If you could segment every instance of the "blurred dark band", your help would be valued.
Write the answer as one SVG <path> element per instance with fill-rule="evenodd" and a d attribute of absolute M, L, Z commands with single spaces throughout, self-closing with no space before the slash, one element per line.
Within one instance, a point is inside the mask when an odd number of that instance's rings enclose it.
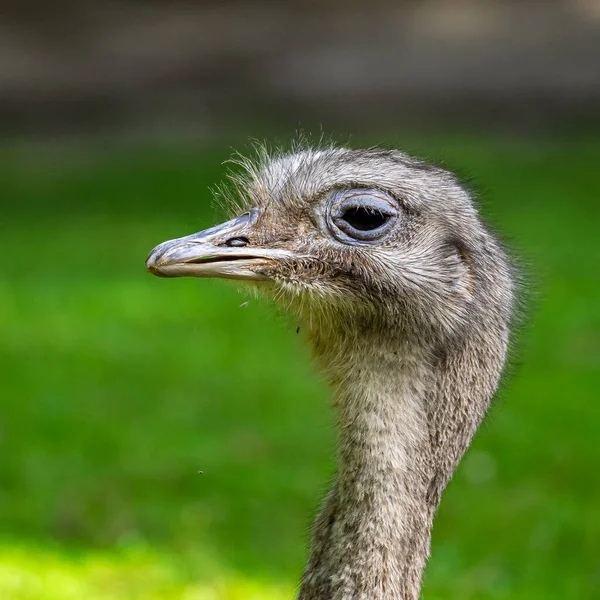
<path fill-rule="evenodd" d="M 346 2 L 295 1 L 286 3 L 229 1 L 189 2 L 178 0 L 87 2 L 4 1 L 0 18 L 0 130 L 9 136 L 132 131 L 154 128 L 175 130 L 190 127 L 207 134 L 265 124 L 277 129 L 312 125 L 355 132 L 365 127 L 404 126 L 420 122 L 513 124 L 532 127 L 597 120 L 600 101 L 600 4 L 592 0 L 517 2 L 469 0 Z"/>

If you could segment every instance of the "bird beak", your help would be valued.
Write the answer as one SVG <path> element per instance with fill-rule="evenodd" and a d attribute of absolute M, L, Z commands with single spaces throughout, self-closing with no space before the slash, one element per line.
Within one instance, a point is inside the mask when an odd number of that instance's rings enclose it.
<path fill-rule="evenodd" d="M 293 253 L 283 250 L 262 248 L 251 245 L 249 241 L 252 237 L 252 232 L 259 214 L 257 208 L 218 226 L 184 237 L 163 242 L 151 251 L 146 261 L 146 267 L 149 272 L 160 277 L 200 277 L 223 278 L 242 280 L 268 280 L 269 267 L 279 260 L 292 257 Z"/>

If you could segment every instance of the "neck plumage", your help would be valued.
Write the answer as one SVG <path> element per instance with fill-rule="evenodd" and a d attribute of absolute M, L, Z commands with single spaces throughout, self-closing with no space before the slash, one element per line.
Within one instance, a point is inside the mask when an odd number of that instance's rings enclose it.
<path fill-rule="evenodd" d="M 338 419 L 338 476 L 314 525 L 312 552 L 303 580 L 298 600 L 416 600 L 419 596 L 422 572 L 429 552 L 431 526 L 440 495 L 467 446 L 483 415 L 496 382 L 490 387 L 460 380 L 461 356 L 434 368 L 428 360 L 400 352 L 385 351 L 375 352 L 371 349 L 360 358 L 327 368 L 335 391 L 335 403 Z M 463 386 L 471 386 L 474 396 L 466 396 Z"/>

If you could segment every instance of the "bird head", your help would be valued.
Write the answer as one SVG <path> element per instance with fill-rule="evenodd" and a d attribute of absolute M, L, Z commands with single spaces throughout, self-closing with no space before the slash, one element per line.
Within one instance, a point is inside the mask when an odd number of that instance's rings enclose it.
<path fill-rule="evenodd" d="M 201 232 L 162 243 L 151 252 L 146 263 L 149 272 L 162 277 L 214 277 L 247 281 L 295 312 L 304 322 L 324 327 L 357 332 L 399 330 L 424 336 L 452 335 L 469 324 L 478 307 L 501 301 L 492 297 L 497 292 L 510 294 L 510 282 L 502 252 L 480 222 L 469 194 L 446 170 L 419 162 L 398 151 L 346 149 L 331 147 L 319 150 L 305 150 L 268 156 L 265 152 L 257 161 L 243 161 L 244 175 L 236 177 L 237 214 L 229 221 Z M 499 285 L 492 289 L 490 277 Z"/>

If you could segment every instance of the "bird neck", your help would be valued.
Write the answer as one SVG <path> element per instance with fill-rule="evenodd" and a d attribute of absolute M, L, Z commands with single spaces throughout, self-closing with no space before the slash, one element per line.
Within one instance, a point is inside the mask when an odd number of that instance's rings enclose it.
<path fill-rule="evenodd" d="M 413 358 L 398 359 L 398 353 L 371 350 L 367 353 L 334 369 L 332 379 L 338 423 L 338 467 L 337 480 L 314 527 L 313 552 L 304 580 L 300 600 L 310 600 L 367 598 L 371 600 L 413 600 L 418 598 L 422 573 L 429 549 L 430 532 L 434 509 L 427 502 L 429 481 L 429 438 L 426 413 L 429 373 Z"/>
<path fill-rule="evenodd" d="M 506 350 L 505 342 L 492 349 L 481 339 L 472 338 L 446 356 L 405 345 L 361 343 L 355 339 L 352 346 L 320 352 L 326 346 L 312 343 L 333 387 L 338 424 L 338 470 L 337 479 L 314 525 L 312 553 L 303 579 L 299 600 L 353 600 L 361 598 L 372 600 L 416 600 L 419 596 L 421 577 L 429 551 L 431 525 L 440 497 L 485 413 L 498 381 Z"/>

